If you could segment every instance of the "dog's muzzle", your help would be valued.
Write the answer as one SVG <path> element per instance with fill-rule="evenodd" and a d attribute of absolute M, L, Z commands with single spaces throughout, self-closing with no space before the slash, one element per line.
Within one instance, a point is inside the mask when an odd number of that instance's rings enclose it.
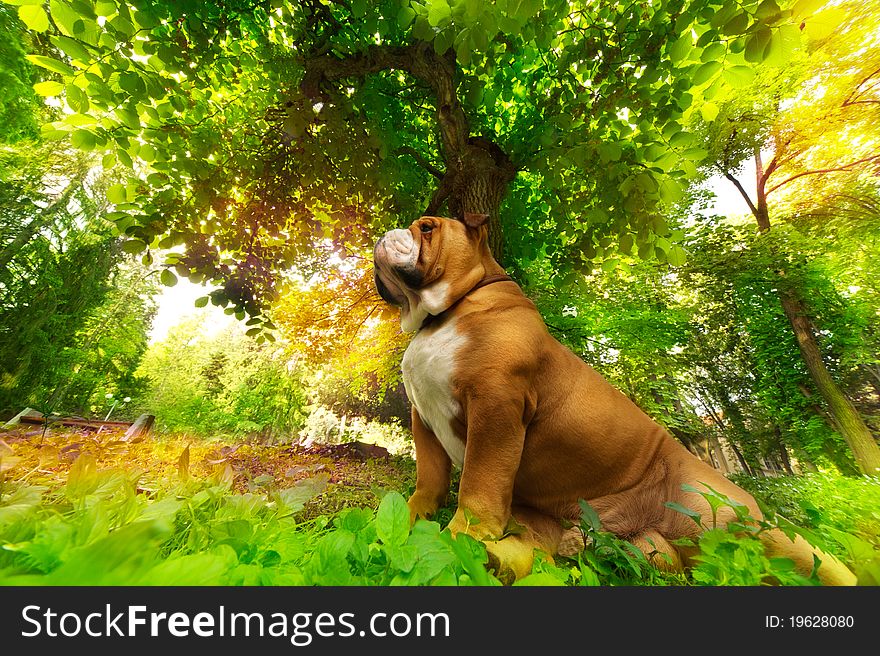
<path fill-rule="evenodd" d="M 423 276 L 416 266 L 418 257 L 418 245 L 409 230 L 397 229 L 388 232 L 378 240 L 374 249 L 374 274 L 376 287 L 381 297 L 388 302 L 394 305 L 401 305 L 405 297 L 401 287 L 405 286 L 414 289 L 418 288 L 421 283 Z"/>

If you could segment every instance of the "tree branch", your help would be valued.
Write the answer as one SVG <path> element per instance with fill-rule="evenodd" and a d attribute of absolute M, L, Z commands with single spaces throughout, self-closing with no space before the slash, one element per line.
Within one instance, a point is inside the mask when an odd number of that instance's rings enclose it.
<path fill-rule="evenodd" d="M 447 175 L 441 179 L 439 184 L 433 195 L 431 200 L 424 214 L 430 216 L 437 215 L 441 207 L 452 192 L 453 182 L 452 176 Z"/>
<path fill-rule="evenodd" d="M 411 156 L 419 165 L 430 173 L 436 178 L 440 180 L 444 179 L 445 173 L 432 164 L 412 147 L 405 146 L 398 148 L 393 153 L 400 156 L 407 155 Z"/>
<path fill-rule="evenodd" d="M 880 161 L 880 153 L 872 156 L 860 159 L 842 166 L 823 169 L 819 169 L 801 172 L 786 179 L 769 189 L 765 194 L 768 195 L 788 183 L 796 179 L 806 176 L 826 173 L 846 171 L 859 164 L 874 161 Z"/>
<path fill-rule="evenodd" d="M 454 50 L 450 49 L 447 55 L 442 56 L 435 54 L 432 44 L 420 42 L 407 46 L 373 45 L 360 52 L 340 58 L 332 54 L 316 57 L 306 61 L 305 74 L 300 85 L 301 91 L 310 98 L 328 101 L 327 94 L 322 88 L 325 83 L 350 78 L 358 78 L 385 70 L 403 70 L 429 85 L 435 97 L 437 116 L 446 157 L 455 157 L 466 145 L 469 132 L 469 124 L 456 94 L 455 72 L 456 68 Z"/>
<path fill-rule="evenodd" d="M 758 211 L 742 185 L 733 175 L 726 171 L 722 171 L 725 178 L 732 182 L 744 199 L 752 213 L 757 217 Z"/>

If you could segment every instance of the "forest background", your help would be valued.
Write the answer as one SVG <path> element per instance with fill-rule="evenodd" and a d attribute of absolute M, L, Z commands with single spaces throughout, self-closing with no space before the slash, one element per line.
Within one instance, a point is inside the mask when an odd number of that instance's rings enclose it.
<path fill-rule="evenodd" d="M 402 534 L 393 521 L 413 480 L 409 410 L 398 367 L 409 337 L 372 288 L 371 247 L 378 235 L 424 214 L 489 213 L 493 252 L 539 308 L 551 332 L 702 458 L 750 489 L 768 508 L 810 530 L 809 539 L 844 557 L 866 583 L 880 581 L 880 447 L 880 241 L 880 4 L 813 0 L 461 1 L 239 0 L 218 3 L 97 0 L 6 0 L 0 7 L 0 406 L 4 422 L 29 407 L 43 414 L 133 420 L 144 413 L 157 417 L 152 438 L 132 445 L 113 434 L 9 426 L 0 446 L 0 572 L 12 581 L 164 581 L 200 559 L 207 582 L 491 582 L 479 543 L 461 545 L 440 532 L 444 517 Z M 670 583 L 584 514 L 595 547 L 575 563 L 538 562 L 535 582 Z M 780 564 L 764 560 L 756 544 L 728 534 L 702 545 L 708 559 L 683 584 L 780 580 Z M 175 308 L 181 322 L 150 338 L 163 288 L 201 285 L 192 307 Z M 85 565 L 102 547 L 128 566 L 115 576 Z M 434 546 L 437 561 L 422 567 L 412 553 Z M 361 443 L 386 447 L 390 458 L 375 459 Z"/>

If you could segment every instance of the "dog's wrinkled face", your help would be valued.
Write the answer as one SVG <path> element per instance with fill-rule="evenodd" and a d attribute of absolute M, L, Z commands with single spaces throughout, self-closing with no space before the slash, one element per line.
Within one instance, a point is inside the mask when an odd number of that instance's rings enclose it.
<path fill-rule="evenodd" d="M 464 221 L 438 217 L 424 216 L 417 220 L 407 229 L 391 230 L 379 239 L 374 249 L 374 271 L 376 287 L 383 299 L 400 308 L 402 330 L 407 331 L 417 330 L 427 316 L 440 314 L 473 287 L 485 274 L 482 258 L 486 249 L 486 215 L 467 214 Z"/>

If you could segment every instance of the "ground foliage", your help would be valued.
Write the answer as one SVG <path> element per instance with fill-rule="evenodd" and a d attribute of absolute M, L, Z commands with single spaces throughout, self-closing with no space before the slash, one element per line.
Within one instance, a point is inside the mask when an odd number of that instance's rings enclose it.
<path fill-rule="evenodd" d="M 3 476 L 0 491 L 0 580 L 3 584 L 146 585 L 502 585 L 487 565 L 485 546 L 466 536 L 453 539 L 438 522 L 420 521 L 411 527 L 404 497 L 414 486 L 414 466 L 410 459 L 366 460 L 355 450 L 312 451 L 298 447 L 150 438 L 126 442 L 118 432 L 74 432 L 50 428 L 44 436 L 40 430 L 5 432 L 0 448 Z M 605 532 L 592 509 L 584 503 L 582 525 L 588 547 L 577 560 L 558 558 L 553 562 L 539 554 L 533 572 L 517 585 L 758 585 L 774 581 L 789 585 L 810 585 L 816 582 L 790 571 L 790 563 L 765 557 L 759 540 L 713 527 L 711 518 L 697 518 L 708 530 L 700 544 L 703 556 L 688 576 L 662 574 L 630 545 Z M 880 483 L 868 479 L 838 487 L 830 477 L 779 481 L 765 490 L 786 488 L 788 502 L 810 515 L 810 539 L 832 549 L 857 568 L 863 583 L 876 583 Z M 858 499 L 859 520 L 835 511 L 833 506 Z M 730 502 L 715 494 L 711 500 L 717 508 Z M 449 506 L 437 518 L 444 524 L 451 517 Z"/>

